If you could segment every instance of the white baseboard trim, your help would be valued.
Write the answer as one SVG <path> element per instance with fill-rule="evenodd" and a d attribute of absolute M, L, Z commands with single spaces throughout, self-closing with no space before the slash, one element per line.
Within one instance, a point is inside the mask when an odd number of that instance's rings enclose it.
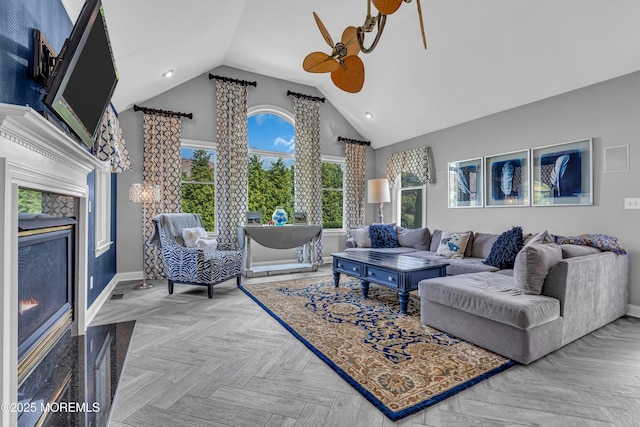
<path fill-rule="evenodd" d="M 631 305 L 629 304 L 628 306 L 627 315 L 634 317 L 640 318 L 640 306 L 635 305 Z"/>
<path fill-rule="evenodd" d="M 117 273 L 116 276 L 119 282 L 120 281 L 142 280 L 143 280 L 143 275 L 142 271 L 133 271 L 131 272 Z"/>
<path fill-rule="evenodd" d="M 119 281 L 117 273 L 103 290 L 100 294 L 88 309 L 86 313 L 86 325 L 89 326 L 101 308 L 108 299 L 111 293 Z"/>

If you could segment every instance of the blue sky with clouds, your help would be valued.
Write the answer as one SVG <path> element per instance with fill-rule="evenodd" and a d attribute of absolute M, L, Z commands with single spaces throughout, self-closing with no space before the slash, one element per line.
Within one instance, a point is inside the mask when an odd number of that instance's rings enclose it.
<path fill-rule="evenodd" d="M 256 114 L 248 118 L 248 132 L 249 148 L 293 154 L 295 149 L 294 128 L 291 124 L 282 118 L 274 114 Z M 270 163 L 276 161 L 277 157 L 265 157 L 263 159 L 263 167 L 266 169 L 270 168 Z M 194 149 L 182 148 L 181 153 L 183 158 L 192 158 Z M 285 159 L 285 165 L 290 166 L 295 161 L 292 159 Z"/>
<path fill-rule="evenodd" d="M 293 153 L 295 148 L 294 131 L 294 127 L 288 122 L 282 118 L 274 114 L 257 114 L 248 118 L 248 125 L 249 147 L 257 149 L 282 152 L 287 153 Z"/>

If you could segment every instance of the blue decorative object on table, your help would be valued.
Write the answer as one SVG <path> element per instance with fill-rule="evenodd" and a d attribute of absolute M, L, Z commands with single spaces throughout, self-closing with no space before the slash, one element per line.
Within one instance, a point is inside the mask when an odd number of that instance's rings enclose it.
<path fill-rule="evenodd" d="M 278 227 L 279 226 L 286 224 L 288 219 L 288 216 L 283 206 L 278 206 L 274 212 L 272 216 L 272 219 Z"/>

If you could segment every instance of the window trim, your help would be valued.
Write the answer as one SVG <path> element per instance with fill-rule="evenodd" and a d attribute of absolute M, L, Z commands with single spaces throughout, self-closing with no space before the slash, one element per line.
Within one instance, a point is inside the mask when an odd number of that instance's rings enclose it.
<path fill-rule="evenodd" d="M 422 226 L 423 228 L 427 226 L 426 212 L 426 191 L 427 187 L 426 184 L 415 186 L 407 187 L 403 188 L 401 181 L 401 174 L 396 177 L 395 183 L 397 183 L 395 187 L 392 187 L 392 221 L 399 225 L 401 224 L 401 194 L 402 190 L 408 190 L 421 189 L 422 193 L 422 210 L 423 214 L 422 219 Z"/>
<path fill-rule="evenodd" d="M 346 159 L 345 157 L 329 155 L 321 155 L 321 163 L 335 163 L 343 165 L 343 186 L 342 190 L 343 194 L 342 228 L 323 229 L 323 235 L 341 235 L 346 234 L 346 230 L 345 226 L 346 222 L 345 208 L 346 198 L 345 184 L 346 178 Z"/>
<path fill-rule="evenodd" d="M 111 183 L 111 173 L 109 163 L 105 162 L 103 168 L 94 168 L 94 200 L 92 204 L 94 213 L 94 229 L 95 235 L 94 254 L 96 258 L 109 250 L 113 242 L 111 239 L 111 196 L 112 192 Z"/>
<path fill-rule="evenodd" d="M 217 142 L 204 140 L 198 140 L 185 138 L 181 138 L 180 144 L 180 148 L 196 149 L 200 149 L 210 151 L 214 151 L 216 156 L 218 155 L 217 150 L 218 145 Z M 212 238 L 216 238 L 219 234 L 218 226 L 218 222 L 216 219 L 214 226 L 214 231 L 207 231 L 208 237 Z M 218 198 L 216 197 L 214 201 L 214 212 L 218 213 L 217 212 L 218 208 Z M 214 181 L 216 177 L 214 169 Z M 182 174 L 181 176 L 181 185 L 182 183 Z M 214 185 L 215 187 L 215 180 Z"/>

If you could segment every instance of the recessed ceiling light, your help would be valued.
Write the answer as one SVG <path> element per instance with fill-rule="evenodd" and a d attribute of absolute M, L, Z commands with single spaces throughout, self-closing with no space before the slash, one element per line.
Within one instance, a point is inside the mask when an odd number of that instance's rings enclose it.
<path fill-rule="evenodd" d="M 166 71 L 162 74 L 162 77 L 168 78 L 172 76 L 175 70 L 171 69 Z"/>
<path fill-rule="evenodd" d="M 373 114 L 369 112 L 365 112 L 365 117 L 370 120 L 373 118 Z"/>

